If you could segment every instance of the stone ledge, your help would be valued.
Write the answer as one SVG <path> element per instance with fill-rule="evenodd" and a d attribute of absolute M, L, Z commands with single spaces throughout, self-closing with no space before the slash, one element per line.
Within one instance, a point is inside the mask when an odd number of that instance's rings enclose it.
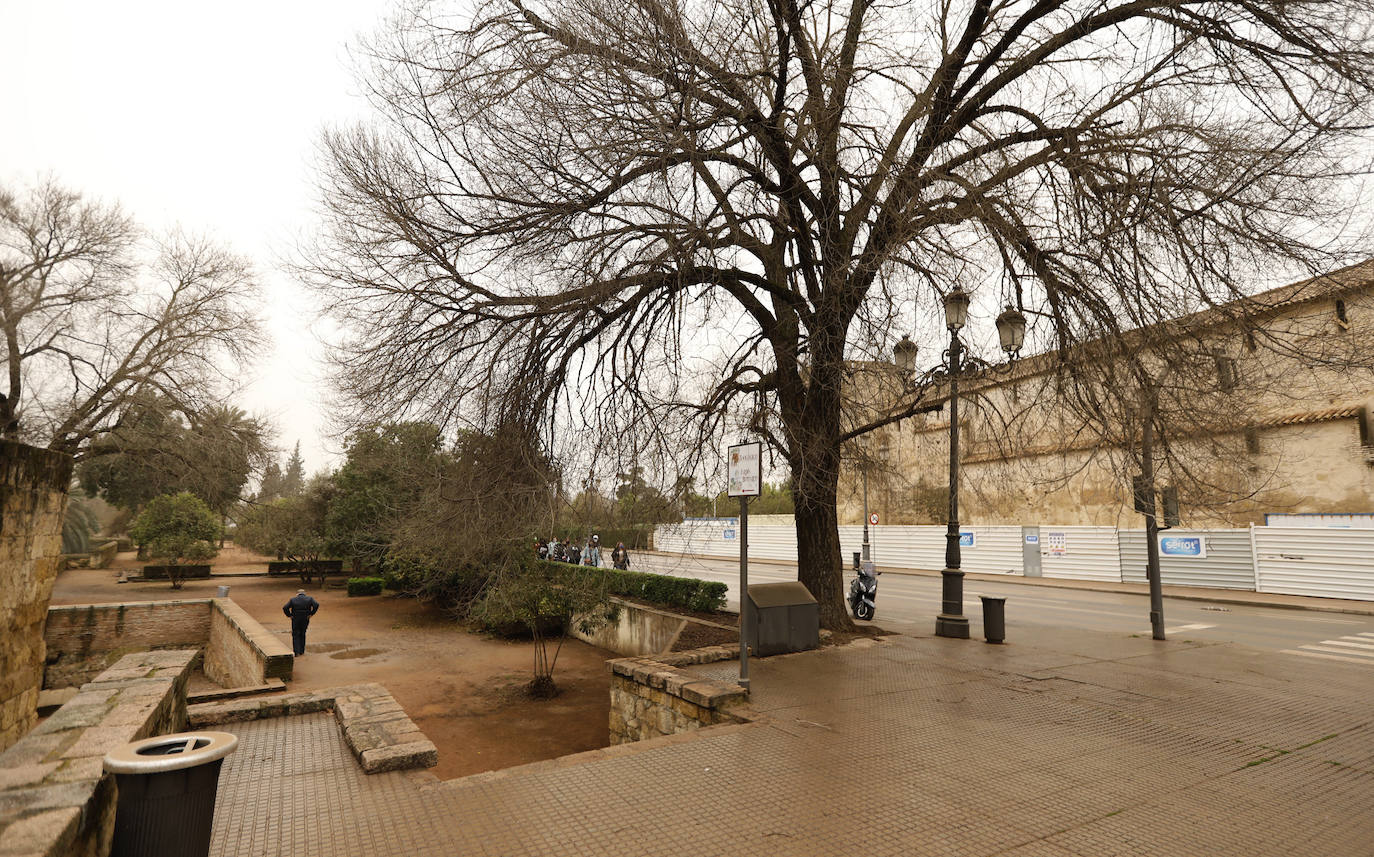
<path fill-rule="evenodd" d="M 385 688 L 375 682 L 310 692 L 287 694 L 266 699 L 243 699 L 226 702 L 197 704 L 188 708 L 189 723 L 194 728 L 298 714 L 332 711 L 343 733 L 343 737 L 363 769 L 367 774 L 431 767 L 437 764 L 437 748 L 415 725 Z"/>
<path fill-rule="evenodd" d="M 103 771 L 103 756 L 111 749 L 139 739 L 180 730 L 185 724 L 184 696 L 187 679 L 198 654 L 195 650 L 163 651 L 128 654 L 78 692 L 54 714 L 0 756 L 0 855 L 47 855 L 96 854 L 112 828 L 115 796 L 114 779 Z"/>
<path fill-rule="evenodd" d="M 265 684 L 217 690 L 211 690 L 188 694 L 188 704 L 196 704 L 227 701 L 244 697 L 284 691 L 286 687 L 285 683 L 279 678 L 271 678 Z"/>

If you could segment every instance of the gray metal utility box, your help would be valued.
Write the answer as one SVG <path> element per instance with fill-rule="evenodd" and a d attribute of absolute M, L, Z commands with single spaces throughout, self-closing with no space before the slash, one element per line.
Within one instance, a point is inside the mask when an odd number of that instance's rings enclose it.
<path fill-rule="evenodd" d="M 802 651 L 817 648 L 819 641 L 819 604 L 802 583 L 794 581 L 780 583 L 754 584 L 748 585 L 748 597 L 745 603 L 745 638 L 753 653 L 760 656 Z"/>

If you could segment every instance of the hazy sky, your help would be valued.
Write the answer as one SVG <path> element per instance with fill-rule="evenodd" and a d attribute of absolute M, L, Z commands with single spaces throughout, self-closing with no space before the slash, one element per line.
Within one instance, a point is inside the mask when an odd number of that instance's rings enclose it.
<path fill-rule="evenodd" d="M 214 237 L 255 260 L 264 288 L 263 314 L 274 343 L 239 404 L 272 417 L 280 428 L 278 443 L 288 450 L 299 438 L 309 471 L 327 464 L 331 451 L 319 432 L 323 424 L 318 346 L 311 328 L 310 299 L 274 265 L 310 222 L 315 139 L 322 125 L 363 115 L 365 109 L 350 69 L 348 48 L 357 34 L 371 31 L 390 9 L 389 0 L 244 0 L 231 4 L 154 0 L 0 0 L 0 180 L 22 187 L 48 171 L 70 187 L 123 205 L 139 222 L 155 231 L 176 224 Z"/>

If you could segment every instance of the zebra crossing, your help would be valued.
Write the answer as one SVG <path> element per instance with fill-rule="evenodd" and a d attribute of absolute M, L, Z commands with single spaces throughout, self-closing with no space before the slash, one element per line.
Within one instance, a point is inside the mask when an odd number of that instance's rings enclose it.
<path fill-rule="evenodd" d="M 1281 653 L 1374 666 L 1374 632 L 1361 632 L 1359 633 L 1322 641 L 1318 643 L 1300 646 L 1296 649 L 1283 649 Z"/>

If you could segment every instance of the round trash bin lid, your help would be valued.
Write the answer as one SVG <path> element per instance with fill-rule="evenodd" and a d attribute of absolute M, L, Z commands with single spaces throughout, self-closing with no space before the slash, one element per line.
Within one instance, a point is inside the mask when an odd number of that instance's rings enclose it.
<path fill-rule="evenodd" d="M 141 740 L 113 750 L 104 757 L 104 770 L 118 774 L 148 774 L 189 768 L 221 759 L 235 750 L 239 739 L 233 734 L 215 731 L 170 734 Z"/>

